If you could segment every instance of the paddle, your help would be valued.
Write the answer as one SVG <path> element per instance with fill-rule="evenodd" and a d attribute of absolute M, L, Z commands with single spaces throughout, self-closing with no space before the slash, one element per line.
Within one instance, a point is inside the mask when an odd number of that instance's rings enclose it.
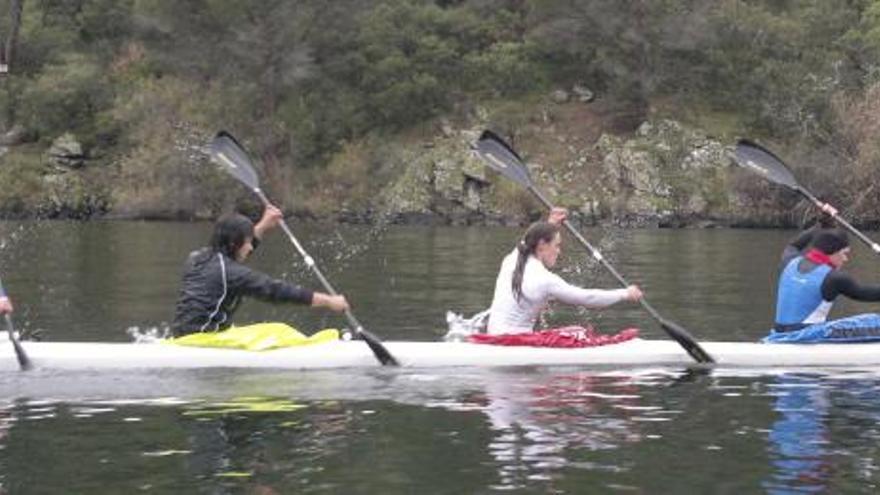
<path fill-rule="evenodd" d="M 11 316 L 7 312 L 4 316 L 6 321 L 8 334 L 10 340 L 12 344 L 20 367 L 22 371 L 26 371 L 32 368 L 32 364 L 26 353 L 18 340 Z M 5 291 L 3 290 L 2 281 L 0 281 L 0 294 L 5 294 Z"/>
<path fill-rule="evenodd" d="M 785 163 L 773 153 L 760 145 L 745 139 L 740 139 L 737 144 L 734 155 L 737 164 L 760 175 L 770 181 L 785 186 L 798 192 L 813 204 L 833 217 L 837 223 L 844 227 L 872 249 L 875 253 L 880 254 L 880 245 L 872 240 L 838 215 L 835 209 L 833 213 L 824 208 L 826 204 L 821 201 L 799 184 Z"/>
<path fill-rule="evenodd" d="M 259 186 L 259 180 L 251 161 L 244 149 L 232 135 L 225 131 L 220 131 L 212 141 L 209 148 L 212 159 L 221 166 L 231 175 L 255 193 L 265 206 L 270 204 L 266 196 Z M 345 315 L 355 334 L 364 340 L 382 365 L 400 365 L 376 336 L 364 329 L 349 309 L 345 311 Z M 286 222 L 282 218 L 281 223 L 281 228 L 328 293 L 335 296 L 337 293 L 318 267 L 314 259 L 307 253 L 291 231 Z"/>
<path fill-rule="evenodd" d="M 474 148 L 478 155 L 487 163 L 489 167 L 524 187 L 534 195 L 541 203 L 549 209 L 554 208 L 551 203 L 535 186 L 521 157 L 503 140 L 493 132 L 486 130 L 475 144 Z M 706 352 L 684 328 L 660 316 L 658 312 L 643 298 L 639 301 L 644 309 L 658 322 L 663 330 L 678 343 L 699 363 L 713 363 L 714 359 Z M 625 287 L 630 285 L 602 255 L 599 251 L 595 248 L 566 220 L 563 224 L 570 234 L 574 236 L 591 254 L 598 261 Z"/>

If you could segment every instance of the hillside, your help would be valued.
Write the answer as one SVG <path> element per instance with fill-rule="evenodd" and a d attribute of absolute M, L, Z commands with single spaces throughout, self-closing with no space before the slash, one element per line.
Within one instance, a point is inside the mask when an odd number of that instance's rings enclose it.
<path fill-rule="evenodd" d="M 795 197 L 731 170 L 723 149 L 743 135 L 767 144 L 794 165 L 798 177 L 821 197 L 837 202 L 859 224 L 872 225 L 880 215 L 880 193 L 875 188 L 880 160 L 880 0 L 834 3 L 817 0 L 648 2 L 528 0 L 404 0 L 155 2 L 95 0 L 53 1 L 6 0 L 0 10 L 10 14 L 0 21 L 6 69 L 0 94 L 0 213 L 6 217 L 210 218 L 233 207 L 256 208 L 243 191 L 206 161 L 202 148 L 219 128 L 231 131 L 259 158 L 266 188 L 288 212 L 336 220 L 459 223 L 521 223 L 538 214 L 535 203 L 469 158 L 468 144 L 482 128 L 492 128 L 511 139 L 532 163 L 538 182 L 586 220 L 659 225 L 773 225 L 798 223 L 810 213 Z"/>

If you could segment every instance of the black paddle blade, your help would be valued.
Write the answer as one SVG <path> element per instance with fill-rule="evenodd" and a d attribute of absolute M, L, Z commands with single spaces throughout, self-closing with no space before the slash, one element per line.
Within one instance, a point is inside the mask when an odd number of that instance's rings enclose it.
<path fill-rule="evenodd" d="M 361 329 L 357 334 L 365 341 L 381 364 L 387 366 L 399 366 L 399 362 L 391 354 L 381 342 L 380 339 L 368 331 Z"/>
<path fill-rule="evenodd" d="M 33 366 L 30 360 L 25 352 L 23 348 L 20 344 L 16 338 L 12 340 L 13 345 L 19 365 L 22 371 L 26 371 L 31 370 Z"/>
<path fill-rule="evenodd" d="M 521 157 L 500 137 L 492 131 L 485 130 L 475 144 L 473 148 L 489 167 L 510 179 L 526 187 L 531 186 L 532 182 L 527 169 Z"/>
<path fill-rule="evenodd" d="M 735 160 L 739 165 L 752 171 L 771 181 L 788 187 L 794 189 L 800 189 L 800 186 L 793 175 L 783 161 L 769 150 L 751 141 L 744 139 L 740 139 L 737 144 L 735 151 Z"/>
<path fill-rule="evenodd" d="M 210 155 L 213 161 L 221 166 L 227 172 L 252 190 L 259 189 L 259 179 L 255 171 L 251 160 L 247 153 L 238 141 L 229 133 L 225 131 L 220 131 L 211 142 L 209 146 Z"/>
<path fill-rule="evenodd" d="M 9 338 L 12 343 L 20 368 L 24 371 L 30 370 L 32 368 L 32 364 L 20 343 L 15 335 L 15 330 L 10 315 L 6 314 L 5 316 Z"/>
<path fill-rule="evenodd" d="M 716 361 L 700 346 L 689 332 L 682 327 L 668 320 L 662 319 L 658 321 L 666 333 L 682 346 L 691 357 L 699 363 L 710 364 Z"/>

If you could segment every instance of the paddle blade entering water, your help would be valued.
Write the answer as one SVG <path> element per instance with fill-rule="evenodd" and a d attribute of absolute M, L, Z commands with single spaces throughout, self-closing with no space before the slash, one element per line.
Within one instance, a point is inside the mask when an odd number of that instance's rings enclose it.
<path fill-rule="evenodd" d="M 356 334 L 365 341 L 381 364 L 387 366 L 399 366 L 399 363 L 381 342 L 379 338 L 373 334 L 363 329 L 362 329 Z"/>
<path fill-rule="evenodd" d="M 751 141 L 742 138 L 736 145 L 735 154 L 735 160 L 737 164 L 754 172 L 771 181 L 788 187 L 794 189 L 800 189 L 800 186 L 795 178 L 783 161 L 769 150 Z"/>
<path fill-rule="evenodd" d="M 30 360 L 17 338 L 14 326 L 10 315 L 5 313 L 5 318 L 7 325 L 8 336 L 12 344 L 21 370 L 26 371 L 32 369 L 32 364 Z"/>
<path fill-rule="evenodd" d="M 715 363 L 715 360 L 701 347 L 690 333 L 678 324 L 664 319 L 658 319 L 659 323 L 666 333 L 682 346 L 691 357 L 697 362 L 706 364 Z"/>

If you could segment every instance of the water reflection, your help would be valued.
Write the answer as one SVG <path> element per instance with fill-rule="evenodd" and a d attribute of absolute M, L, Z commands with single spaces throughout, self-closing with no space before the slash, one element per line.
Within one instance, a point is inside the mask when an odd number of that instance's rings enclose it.
<path fill-rule="evenodd" d="M 363 492 L 420 492 L 483 493 L 490 491 L 581 493 L 631 489 L 660 493 L 676 492 L 687 486 L 697 492 L 711 492 L 721 484 L 727 492 L 866 491 L 876 480 L 880 377 L 876 372 L 834 374 L 812 373 L 686 373 L 671 369 L 632 371 L 522 368 L 505 370 L 466 369 L 432 372 L 319 373 L 214 371 L 197 373 L 170 373 L 155 377 L 91 375 L 92 388 L 70 388 L 87 376 L 71 377 L 66 390 L 46 388 L 60 376 L 36 376 L 24 382 L 35 396 L 56 396 L 50 400 L 5 400 L 0 408 L 0 485 L 12 493 L 38 479 L 47 493 L 83 492 L 102 488 L 122 493 L 141 490 L 281 493 L 319 491 L 343 492 L 357 485 Z M 739 473 L 718 480 L 716 472 Z M 121 380 L 133 388 L 111 386 Z"/>
<path fill-rule="evenodd" d="M 800 373 L 780 375 L 769 387 L 775 397 L 774 409 L 779 415 L 768 434 L 769 448 L 774 469 L 762 485 L 771 493 L 822 493 L 830 491 L 875 491 L 877 487 L 876 475 L 880 456 L 876 444 L 880 434 L 876 422 L 880 415 L 880 376 L 873 371 L 865 373 L 853 373 L 830 375 Z"/>
<path fill-rule="evenodd" d="M 623 443 L 639 441 L 638 424 L 631 419 L 644 411 L 660 409 L 648 406 L 642 410 L 638 405 L 640 397 L 636 386 L 627 378 L 608 378 L 586 374 L 555 375 L 545 384 L 519 384 L 500 381 L 488 383 L 484 394 L 486 404 L 482 411 L 486 415 L 494 437 L 487 447 L 497 464 L 498 482 L 493 488 L 506 489 L 521 488 L 536 480 L 550 480 L 559 475 L 559 470 L 573 462 L 567 453 L 571 448 L 593 450 L 618 448 Z M 624 469 L 616 465 L 601 465 L 595 462 L 579 461 L 580 466 L 589 469 Z"/>
<path fill-rule="evenodd" d="M 773 424 L 768 438 L 775 469 L 771 477 L 764 485 L 770 493 L 789 493 L 793 491 L 818 493 L 826 489 L 826 481 L 829 475 L 830 465 L 826 448 L 829 443 L 829 433 L 825 423 L 830 405 L 826 390 L 816 376 L 785 374 L 777 378 L 772 388 L 777 395 L 773 409 L 781 415 Z"/>

